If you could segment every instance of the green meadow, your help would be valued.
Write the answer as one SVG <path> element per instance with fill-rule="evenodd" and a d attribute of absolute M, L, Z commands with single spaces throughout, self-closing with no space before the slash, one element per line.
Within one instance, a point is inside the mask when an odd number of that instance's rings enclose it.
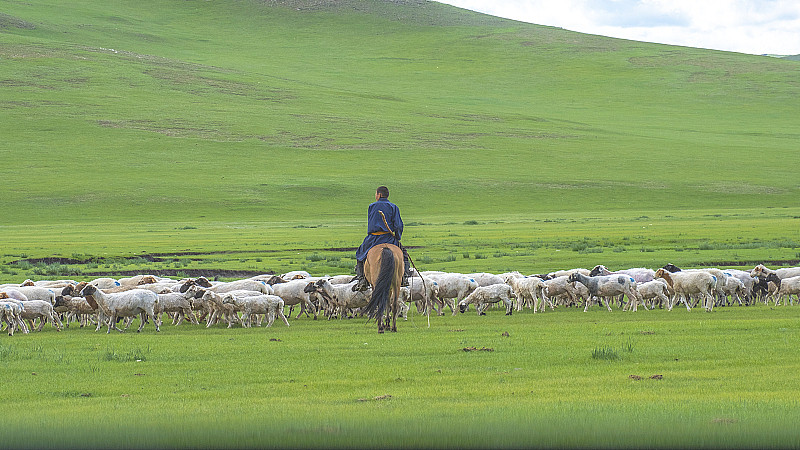
<path fill-rule="evenodd" d="M 682 309 L 626 313 L 595 307 L 585 314 L 579 307 L 534 314 L 527 310 L 508 317 L 498 308 L 479 318 L 473 310 L 460 316 L 432 317 L 429 329 L 425 317 L 413 312 L 397 333 L 379 335 L 361 319 L 328 321 L 303 318 L 268 328 L 235 329 L 164 325 L 158 335 L 149 324 L 142 333 L 108 334 L 74 326 L 60 333 L 47 326 L 42 332 L 0 340 L 0 360 L 6 373 L 0 399 L 5 412 L 0 437 L 8 447 L 155 448 L 252 448 L 321 447 L 417 448 L 556 447 L 611 448 L 629 447 L 782 448 L 800 445 L 795 426 L 798 420 L 798 308 L 761 306 L 716 308 L 712 314 Z"/>
<path fill-rule="evenodd" d="M 0 283 L 150 273 L 178 277 L 205 274 L 223 279 L 304 269 L 316 275 L 351 273 L 354 251 L 365 234 L 364 215 L 377 185 L 387 185 L 406 222 L 403 240 L 420 270 L 539 273 L 574 267 L 658 267 L 669 262 L 688 267 L 800 266 L 800 84 L 800 63 L 783 59 L 613 39 L 490 17 L 427 1 L 338 0 L 115 1 L 0 1 Z M 338 321 L 299 319 L 267 329 L 179 326 L 110 335 L 76 327 L 0 338 L 2 445 L 10 447 L 473 447 L 798 447 L 797 308 L 760 305 L 700 310 L 617 312 L 563 308 L 543 314 L 473 314 L 425 318 L 413 312 L 396 334 L 381 336 L 361 319 Z"/>

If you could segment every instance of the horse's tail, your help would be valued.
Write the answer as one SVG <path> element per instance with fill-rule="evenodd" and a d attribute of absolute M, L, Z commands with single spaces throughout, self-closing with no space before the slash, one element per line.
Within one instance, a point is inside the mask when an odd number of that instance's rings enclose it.
<path fill-rule="evenodd" d="M 395 270 L 395 262 L 392 250 L 388 248 L 383 248 L 381 254 L 381 261 L 380 270 L 372 292 L 371 298 L 365 309 L 365 314 L 371 319 L 380 320 L 384 313 L 389 302 L 391 287 Z"/>

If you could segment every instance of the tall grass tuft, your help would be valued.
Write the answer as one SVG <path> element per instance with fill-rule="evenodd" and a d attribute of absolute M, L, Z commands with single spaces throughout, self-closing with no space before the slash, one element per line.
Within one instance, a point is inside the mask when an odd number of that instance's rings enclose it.
<path fill-rule="evenodd" d="M 139 362 L 147 360 L 147 356 L 151 351 L 149 345 L 145 350 L 138 347 L 127 351 L 119 351 L 113 348 L 106 349 L 101 359 L 105 361 L 130 362 L 135 361 Z"/>
<path fill-rule="evenodd" d="M 592 358 L 602 360 L 616 360 L 620 359 L 620 357 L 616 350 L 610 347 L 601 347 L 595 348 L 592 352 Z"/>

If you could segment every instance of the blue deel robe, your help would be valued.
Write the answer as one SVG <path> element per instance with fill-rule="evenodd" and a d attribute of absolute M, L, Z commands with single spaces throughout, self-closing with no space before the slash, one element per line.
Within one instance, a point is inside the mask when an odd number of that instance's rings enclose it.
<path fill-rule="evenodd" d="M 399 238 L 401 238 L 403 230 L 403 224 L 398 207 L 386 198 L 381 198 L 368 206 L 368 233 L 361 245 L 356 252 L 356 259 L 360 261 L 364 261 L 370 248 L 376 245 L 384 243 L 394 244 L 399 246 Z M 385 231 L 389 231 L 386 227 L 379 211 L 382 211 L 386 217 L 386 221 L 391 229 L 397 235 L 398 240 L 391 234 L 373 235 L 369 233 Z"/>

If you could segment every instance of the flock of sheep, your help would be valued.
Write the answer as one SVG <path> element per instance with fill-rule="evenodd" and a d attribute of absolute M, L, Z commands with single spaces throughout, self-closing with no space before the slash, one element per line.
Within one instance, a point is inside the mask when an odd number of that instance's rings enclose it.
<path fill-rule="evenodd" d="M 143 275 L 120 279 L 100 278 L 85 283 L 72 280 L 42 281 L 0 285 L 0 320 L 10 336 L 17 330 L 27 333 L 36 327 L 39 332 L 47 321 L 59 330 L 75 321 L 83 327 L 94 323 L 97 329 L 125 331 L 136 317 L 140 318 L 139 332 L 150 321 L 159 332 L 165 314 L 178 326 L 186 319 L 197 326 L 202 320 L 209 327 L 223 320 L 230 329 L 236 323 L 248 328 L 255 322 L 259 327 L 265 317 L 269 328 L 277 317 L 290 326 L 283 310 L 299 305 L 298 319 L 303 313 L 316 319 L 321 313 L 329 319 L 355 316 L 369 301 L 370 291 L 353 291 L 354 281 L 351 275 L 315 277 L 304 271 L 293 271 L 280 276 L 264 275 L 228 282 L 213 282 L 203 277 L 179 280 Z M 758 302 L 793 303 L 793 296 L 800 298 L 800 267 L 771 270 L 761 264 L 749 271 L 716 268 L 682 270 L 671 263 L 657 270 L 638 268 L 611 272 L 602 264 L 591 269 L 574 269 L 527 276 L 514 271 L 505 274 L 428 272 L 417 273 L 401 291 L 401 315 L 406 319 L 410 303 L 415 303 L 419 312 L 426 314 L 435 311 L 442 316 L 448 306 L 453 314 L 465 312 L 473 303 L 481 316 L 490 305 L 502 303 L 508 315 L 527 307 L 535 313 L 562 306 L 583 306 L 585 311 L 594 304 L 602 304 L 611 312 L 613 304 L 624 310 L 663 308 L 670 310 L 681 303 L 689 310 L 699 302 L 707 312 L 720 305 L 749 305 Z"/>

